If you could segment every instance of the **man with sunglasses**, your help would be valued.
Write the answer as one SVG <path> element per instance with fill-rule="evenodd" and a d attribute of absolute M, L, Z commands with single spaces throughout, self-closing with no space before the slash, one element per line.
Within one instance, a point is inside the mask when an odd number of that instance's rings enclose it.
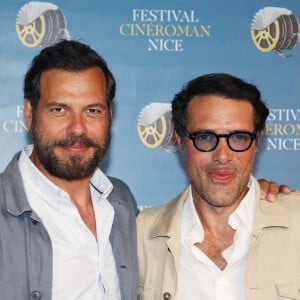
<path fill-rule="evenodd" d="M 294 192 L 289 195 L 280 195 L 277 202 L 260 201 L 260 187 L 252 172 L 256 149 L 269 111 L 261 99 L 260 93 L 256 87 L 228 74 L 208 74 L 190 81 L 175 97 L 172 102 L 172 115 L 178 143 L 186 157 L 187 173 L 191 184 L 176 198 L 167 204 L 142 211 L 138 217 L 139 300 L 165 299 L 190 300 L 196 299 L 213 300 L 251 300 L 300 299 L 300 192 Z"/>

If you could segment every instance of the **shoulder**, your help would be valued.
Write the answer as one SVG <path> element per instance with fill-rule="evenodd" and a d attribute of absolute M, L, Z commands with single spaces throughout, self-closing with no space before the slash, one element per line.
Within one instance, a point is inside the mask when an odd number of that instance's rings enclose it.
<path fill-rule="evenodd" d="M 156 215 L 162 213 L 162 212 L 171 211 L 171 213 L 172 213 L 176 212 L 174 211 L 180 209 L 190 190 L 190 186 L 187 186 L 181 193 L 171 200 L 163 204 L 151 207 L 145 208 L 146 209 L 142 210 L 141 215 L 148 216 Z"/>
<path fill-rule="evenodd" d="M 19 158 L 21 152 L 20 152 L 16 154 L 6 167 L 4 171 L 0 174 L 0 189 L 2 192 L 0 193 L 0 197 L 2 198 L 15 194 L 20 191 L 20 192 L 24 194 L 23 189 L 23 184 L 21 175 L 18 164 Z"/>
<path fill-rule="evenodd" d="M 158 227 L 158 228 L 165 227 L 167 221 L 165 215 L 166 210 L 167 212 L 167 207 L 169 206 L 170 202 L 167 203 L 159 206 L 155 206 L 143 209 L 138 215 L 136 219 L 137 230 L 138 238 L 138 243 L 142 243 L 143 239 L 149 240 L 147 239 L 154 235 L 156 234 L 153 234 L 153 228 Z"/>
<path fill-rule="evenodd" d="M 138 212 L 138 210 L 135 198 L 128 185 L 123 181 L 117 178 L 108 176 L 110 177 L 108 177 L 111 182 L 113 186 L 113 190 L 108 198 L 109 198 L 111 202 L 115 201 L 119 203 L 120 204 L 130 207 L 130 211 L 131 210 L 135 211 L 134 212 L 136 216 Z"/>
<path fill-rule="evenodd" d="M 123 181 L 120 179 L 113 177 L 108 176 L 109 179 L 113 185 L 113 188 L 119 191 L 125 191 L 131 193 L 129 186 Z"/>
<path fill-rule="evenodd" d="M 21 153 L 22 152 L 17 152 L 12 159 L 8 164 L 5 169 L 1 174 L 1 177 L 7 176 L 14 177 L 14 174 L 18 174 L 18 176 L 20 172 L 19 169 L 19 160 Z"/>
<path fill-rule="evenodd" d="M 169 202 L 162 205 L 155 206 L 144 208 L 139 214 L 138 219 L 154 219 L 164 211 L 165 211 L 167 206 L 168 206 L 170 202 Z"/>
<path fill-rule="evenodd" d="M 166 223 L 173 219 L 173 217 L 180 215 L 181 215 L 182 207 L 187 195 L 189 191 L 189 187 L 187 187 L 182 193 L 170 201 L 164 204 L 143 209 L 138 216 L 137 221 L 139 224 L 143 223 L 143 224 L 159 222 L 161 221 Z"/>
<path fill-rule="evenodd" d="M 299 218 L 300 210 L 300 192 L 293 192 L 287 195 L 281 194 L 278 195 L 277 202 L 280 207 L 290 214 L 296 214 L 297 216 L 297 218 Z"/>
<path fill-rule="evenodd" d="M 114 177 L 110 177 L 110 176 L 108 177 L 113 186 L 112 194 L 115 195 L 117 195 L 123 199 L 129 197 L 129 198 L 133 198 L 133 194 L 130 189 L 128 185 L 123 181 L 120 179 Z"/>
<path fill-rule="evenodd" d="M 288 195 L 279 194 L 277 200 L 273 205 L 278 205 L 282 213 L 274 214 L 273 217 L 277 217 L 280 218 L 280 222 L 285 225 L 286 231 L 283 231 L 287 233 L 289 232 L 293 233 L 293 237 L 299 246 L 300 244 L 300 217 L 299 219 L 300 213 L 300 193 L 298 192 L 293 192 Z M 260 202 L 264 202 L 266 201 L 262 201 Z"/>
<path fill-rule="evenodd" d="M 139 213 L 136 220 L 138 229 L 140 228 L 141 230 L 145 232 L 145 228 L 147 228 L 153 225 L 153 224 L 158 218 L 164 210 L 166 205 L 167 204 L 164 205 L 156 206 L 145 208 L 139 212 Z"/>
<path fill-rule="evenodd" d="M 289 220 L 290 218 L 295 216 L 299 221 L 300 225 L 300 217 L 299 219 L 300 211 L 300 192 L 291 192 L 290 194 L 286 195 L 282 193 L 279 193 L 275 202 L 271 202 L 264 200 L 260 200 L 260 187 L 258 182 L 255 178 L 256 192 L 256 198 L 259 199 L 258 203 L 258 207 L 263 216 L 267 216 L 272 219 L 273 218 L 277 218 L 278 220 L 283 219 Z"/>
<path fill-rule="evenodd" d="M 260 205 L 265 204 L 263 207 L 268 211 L 269 215 L 273 217 L 273 218 L 277 218 L 279 222 L 282 222 L 282 224 L 286 224 L 286 226 L 291 228 L 300 234 L 300 192 L 293 192 L 287 195 L 279 194 L 276 202 L 272 203 L 265 201 L 260 201 Z"/>

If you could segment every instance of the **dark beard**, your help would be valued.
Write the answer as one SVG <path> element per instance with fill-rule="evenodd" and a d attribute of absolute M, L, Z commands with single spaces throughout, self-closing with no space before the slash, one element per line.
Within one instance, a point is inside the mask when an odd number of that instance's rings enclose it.
<path fill-rule="evenodd" d="M 43 137 L 38 131 L 34 123 L 32 125 L 32 137 L 34 148 L 40 162 L 50 174 L 56 177 L 67 180 L 79 180 L 91 176 L 98 166 L 99 162 L 103 159 L 110 142 L 110 131 L 108 128 L 108 133 L 105 139 L 101 143 L 93 141 L 84 134 L 77 136 L 73 134 L 63 140 L 58 140 L 50 141 Z M 85 145 L 85 146 L 94 148 L 94 154 L 86 159 L 83 155 L 72 155 L 58 156 L 54 151 L 55 147 L 60 146 L 70 146 L 76 144 L 76 143 Z"/>

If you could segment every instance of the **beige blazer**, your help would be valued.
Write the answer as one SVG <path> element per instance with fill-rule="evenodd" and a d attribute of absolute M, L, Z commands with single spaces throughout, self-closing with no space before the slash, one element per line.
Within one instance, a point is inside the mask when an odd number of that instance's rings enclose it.
<path fill-rule="evenodd" d="M 255 214 L 253 232 L 246 271 L 245 288 L 247 300 L 257 300 L 300 299 L 300 193 L 295 192 L 289 195 L 279 195 L 277 203 L 270 203 L 266 201 L 260 201 L 260 191 L 259 184 L 255 182 L 257 189 Z M 188 192 L 189 186 L 183 193 L 173 200 L 162 206 L 149 208 L 142 211 L 137 218 L 139 278 L 138 289 L 138 300 L 176 300 L 177 275 L 179 263 L 181 214 L 183 204 Z"/>

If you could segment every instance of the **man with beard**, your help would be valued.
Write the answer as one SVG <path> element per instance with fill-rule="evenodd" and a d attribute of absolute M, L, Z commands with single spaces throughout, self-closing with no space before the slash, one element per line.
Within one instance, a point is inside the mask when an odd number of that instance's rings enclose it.
<path fill-rule="evenodd" d="M 115 80 L 106 63 L 97 53 L 88 46 L 74 41 L 63 41 L 55 45 L 44 49 L 34 59 L 25 77 L 24 86 L 25 101 L 24 106 L 25 116 L 28 127 L 32 132 L 33 145 L 26 146 L 23 151 L 17 154 L 1 176 L 0 252 L 0 299 L 101 299 L 105 300 L 136 299 L 136 238 L 135 217 L 138 212 L 134 198 L 127 186 L 121 180 L 106 177 L 98 167 L 109 145 L 112 114 L 112 102 L 115 95 Z"/>
<path fill-rule="evenodd" d="M 294 192 L 289 195 L 280 195 L 277 202 L 260 201 L 261 197 L 259 184 L 252 174 L 255 152 L 269 112 L 262 100 L 256 87 L 228 74 L 208 74 L 190 81 L 175 97 L 172 102 L 172 115 L 178 143 L 185 154 L 187 171 L 191 183 L 183 193 L 172 201 L 159 207 L 153 207 L 142 211 L 137 218 L 139 275 L 138 296 L 140 300 L 166 299 L 189 300 L 199 299 L 212 300 L 253 300 L 300 299 L 300 192 Z"/>

